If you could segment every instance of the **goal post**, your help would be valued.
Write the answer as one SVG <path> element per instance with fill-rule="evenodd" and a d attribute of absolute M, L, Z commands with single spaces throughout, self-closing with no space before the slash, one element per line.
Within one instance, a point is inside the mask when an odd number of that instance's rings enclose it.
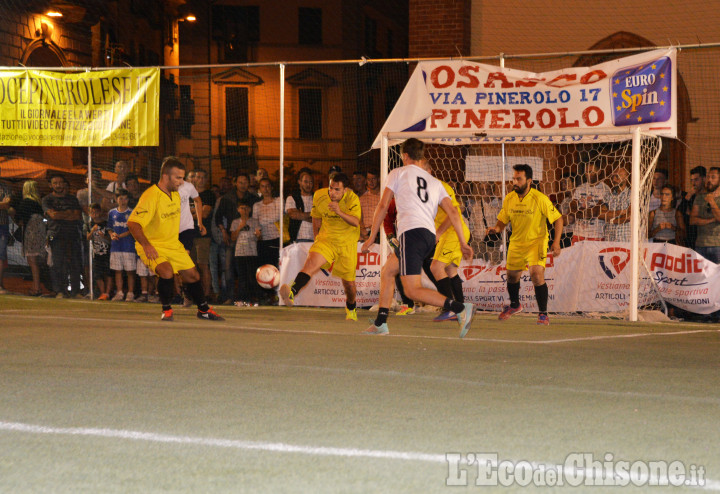
<path fill-rule="evenodd" d="M 638 321 L 639 308 L 663 308 L 664 304 L 643 259 L 653 173 L 661 150 L 661 138 L 641 132 L 640 128 L 627 128 L 601 132 L 576 129 L 572 134 L 563 134 L 557 130 L 518 133 L 439 132 L 388 132 L 381 135 L 381 183 L 384 188 L 388 171 L 402 165 L 398 146 L 408 138 L 415 137 L 426 142 L 426 155 L 436 177 L 449 183 L 455 190 L 472 233 L 472 245 L 476 251 L 475 266 L 492 266 L 504 268 L 507 245 L 503 239 L 490 249 L 482 237 L 485 228 L 495 225 L 495 217 L 504 197 L 511 189 L 512 165 L 523 163 L 531 165 L 538 188 L 549 197 L 568 220 L 567 230 L 580 233 L 592 230 L 610 232 L 601 238 L 603 247 L 599 256 L 595 250 L 600 243 L 581 242 L 573 245 L 573 283 L 582 284 L 599 262 L 612 281 L 613 287 L 620 286 L 626 292 L 590 305 L 581 300 L 577 308 L 551 297 L 549 308 L 550 312 L 573 313 L 584 315 L 622 315 L 630 321 Z M 606 191 L 604 212 L 614 206 L 607 222 L 578 213 L 568 212 L 568 204 L 590 185 L 596 190 Z M 562 257 L 555 263 L 557 279 L 569 279 L 568 267 L 560 273 Z M 592 294 L 592 287 L 579 288 L 579 292 Z M 460 269 L 464 279 L 475 271 Z M 617 197 L 625 199 L 621 210 Z M 564 246 L 570 249 L 571 242 L 568 237 Z M 577 251 L 584 250 L 592 253 L 580 255 Z M 495 306 L 480 307 L 493 311 Z M 612 205 L 606 203 L 614 197 Z"/>

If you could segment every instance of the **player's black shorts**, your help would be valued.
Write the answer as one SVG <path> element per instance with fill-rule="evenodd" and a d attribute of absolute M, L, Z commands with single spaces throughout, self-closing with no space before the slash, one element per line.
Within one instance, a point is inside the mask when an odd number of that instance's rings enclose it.
<path fill-rule="evenodd" d="M 193 251 L 194 240 L 196 235 L 195 233 L 195 229 L 188 229 L 179 233 L 179 240 L 183 245 L 186 251 Z"/>
<path fill-rule="evenodd" d="M 400 271 L 400 276 L 409 275 L 421 275 L 423 263 L 426 258 L 431 255 L 435 248 L 436 239 L 436 235 L 428 229 L 422 228 L 415 228 L 402 233 L 399 238 L 400 244 L 400 255 L 399 259 Z"/>

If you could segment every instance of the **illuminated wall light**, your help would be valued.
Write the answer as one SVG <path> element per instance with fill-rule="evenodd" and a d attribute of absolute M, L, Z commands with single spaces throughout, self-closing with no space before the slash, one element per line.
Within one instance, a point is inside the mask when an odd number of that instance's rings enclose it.
<path fill-rule="evenodd" d="M 196 20 L 196 16 L 192 15 L 194 14 L 189 14 L 189 15 L 185 17 L 185 20 L 189 22 L 195 22 Z"/>
<path fill-rule="evenodd" d="M 57 11 L 50 11 L 45 14 L 49 17 L 56 17 L 58 18 L 63 16 L 63 14 L 61 12 Z"/>

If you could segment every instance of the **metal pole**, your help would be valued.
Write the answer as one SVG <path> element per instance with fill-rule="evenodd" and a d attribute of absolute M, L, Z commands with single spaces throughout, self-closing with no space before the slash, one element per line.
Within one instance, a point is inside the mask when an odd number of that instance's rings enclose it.
<path fill-rule="evenodd" d="M 630 224 L 631 234 L 630 257 L 631 273 L 629 301 L 629 320 L 634 322 L 638 320 L 639 278 L 639 242 L 640 234 L 639 230 L 640 226 L 640 185 L 641 181 L 640 172 L 640 161 L 641 139 L 640 128 L 636 127 L 633 131 L 632 144 L 631 192 L 631 217 Z"/>
<path fill-rule="evenodd" d="M 284 141 L 284 124 L 285 102 L 285 90 L 284 86 L 285 74 L 285 65 L 280 63 L 280 109 L 279 148 L 279 202 L 280 206 L 279 219 L 279 260 L 282 256 L 283 250 L 284 228 Z"/>
<path fill-rule="evenodd" d="M 382 195 L 386 186 L 389 167 L 389 148 L 388 150 L 389 143 L 387 134 L 383 134 L 381 140 L 381 158 L 380 181 L 380 190 Z M 384 228 L 380 227 L 380 235 L 381 243 L 380 241 L 381 251 L 380 255 L 383 264 L 388 257 L 388 243 Z"/>
<path fill-rule="evenodd" d="M 90 299 L 94 300 L 93 266 L 94 251 L 93 246 L 92 237 L 88 242 L 87 246 L 88 248 L 89 274 L 89 280 L 86 280 L 86 284 L 89 283 L 89 289 Z M 92 194 L 92 148 L 88 146 L 88 209 L 91 202 Z"/>

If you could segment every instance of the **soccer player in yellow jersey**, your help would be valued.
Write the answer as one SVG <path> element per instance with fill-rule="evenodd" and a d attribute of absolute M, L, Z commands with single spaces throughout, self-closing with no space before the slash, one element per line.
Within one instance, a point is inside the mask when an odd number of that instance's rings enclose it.
<path fill-rule="evenodd" d="M 177 189 L 184 183 L 185 169 L 184 164 L 174 157 L 166 157 L 162 164 L 159 182 L 148 189 L 143 193 L 128 220 L 128 228 L 136 241 L 136 251 L 142 260 L 159 278 L 157 285 L 163 313 L 161 319 L 165 321 L 173 321 L 173 311 L 170 304 L 174 293 L 174 274 L 178 273 L 186 287 L 187 292 L 198 307 L 197 317 L 201 319 L 214 320 L 224 320 L 208 306 L 200 280 L 199 272 L 179 239 L 179 232 L 181 201 Z"/>
<path fill-rule="evenodd" d="M 462 282 L 457 270 L 463 257 L 457 232 L 452 228 L 450 220 L 443 209 L 439 207 L 435 222 L 436 234 L 438 241 L 432 259 L 430 269 L 436 281 L 437 288 L 440 293 L 459 302 L 464 304 L 464 298 Z M 463 233 L 466 239 L 470 239 L 470 231 L 462 215 L 462 211 L 453 189 L 445 182 L 441 181 L 452 202 L 452 206 L 457 210 L 462 222 Z M 457 315 L 451 311 L 444 311 L 434 319 L 434 322 L 453 321 L 457 320 Z"/>
<path fill-rule="evenodd" d="M 328 188 L 319 189 L 314 195 L 311 213 L 315 235 L 315 239 L 304 265 L 291 284 L 281 286 L 279 292 L 286 306 L 294 305 L 294 298 L 321 268 L 329 268 L 332 264 L 332 274 L 341 279 L 346 297 L 346 319 L 357 321 L 356 302 L 356 287 L 355 283 L 357 259 L 357 245 L 360 233 L 361 208 L 359 198 L 348 186 L 348 177 L 342 172 L 331 175 Z"/>
<path fill-rule="evenodd" d="M 504 307 L 498 319 L 505 320 L 522 309 L 519 299 L 521 273 L 528 267 L 534 287 L 539 313 L 537 324 L 549 325 L 549 319 L 547 314 L 548 288 L 544 278 L 549 234 L 547 227 L 547 221 L 554 225 L 554 237 L 551 250 L 554 257 L 559 256 L 561 251 L 560 241 L 563 225 L 562 215 L 554 206 L 547 196 L 532 187 L 532 168 L 526 164 L 518 164 L 513 167 L 513 191 L 506 196 L 495 226 L 488 228 L 487 233 L 501 233 L 509 222 L 513 225 L 507 256 L 507 286 L 511 304 Z"/>

